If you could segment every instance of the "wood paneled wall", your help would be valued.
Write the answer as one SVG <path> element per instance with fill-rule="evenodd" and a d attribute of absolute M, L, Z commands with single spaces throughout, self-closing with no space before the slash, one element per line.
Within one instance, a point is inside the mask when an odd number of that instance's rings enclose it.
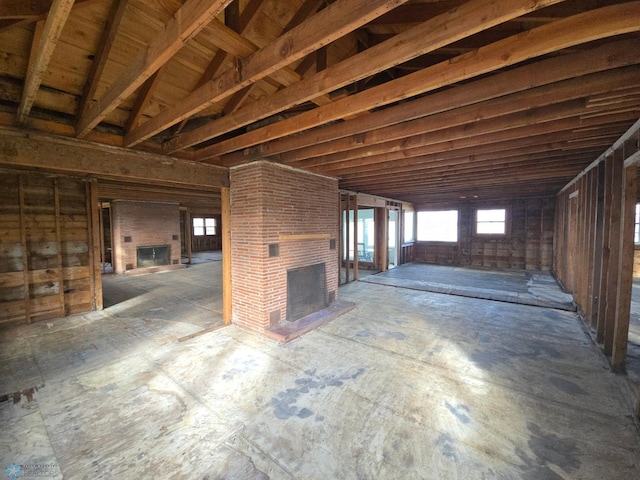
<path fill-rule="evenodd" d="M 100 243 L 91 237 L 97 233 L 97 198 L 95 194 L 95 184 L 67 178 L 59 178 L 31 173 L 27 174 L 3 171 L 0 175 L 0 324 L 27 323 L 101 308 L 100 281 L 95 282 L 99 271 L 95 245 Z"/>
<path fill-rule="evenodd" d="M 416 210 L 435 210 L 458 209 L 459 233 L 458 243 L 416 242 L 414 257 L 415 261 L 442 265 L 473 266 L 543 270 L 551 270 L 553 258 L 553 235 L 555 202 L 555 198 L 531 198 L 505 201 L 484 202 L 468 202 L 452 205 L 422 205 Z M 475 213 L 478 208 L 503 208 L 507 209 L 508 234 L 503 236 L 475 235 Z"/>

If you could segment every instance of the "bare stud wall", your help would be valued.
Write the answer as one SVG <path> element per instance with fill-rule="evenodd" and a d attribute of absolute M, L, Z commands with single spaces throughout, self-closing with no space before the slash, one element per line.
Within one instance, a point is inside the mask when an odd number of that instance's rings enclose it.
<path fill-rule="evenodd" d="M 453 243 L 437 242 L 416 242 L 414 261 L 436 264 L 460 266 L 475 266 L 497 268 L 511 268 L 537 270 L 551 270 L 553 258 L 553 235 L 555 204 L 555 199 L 550 197 L 516 200 L 487 202 L 467 202 L 453 205 L 449 204 L 425 205 L 420 206 L 415 210 L 441 210 L 458 209 L 459 233 L 458 242 Z M 475 235 L 475 212 L 477 208 L 505 208 L 507 212 L 507 234 L 503 236 Z"/>
<path fill-rule="evenodd" d="M 625 362 L 628 339 L 631 296 L 631 284 L 634 267 L 634 224 L 635 204 L 638 199 L 637 177 L 640 158 L 640 121 L 606 152 L 570 183 L 558 194 L 555 224 L 555 273 L 558 279 L 573 295 L 579 311 L 614 368 L 622 368 Z"/>

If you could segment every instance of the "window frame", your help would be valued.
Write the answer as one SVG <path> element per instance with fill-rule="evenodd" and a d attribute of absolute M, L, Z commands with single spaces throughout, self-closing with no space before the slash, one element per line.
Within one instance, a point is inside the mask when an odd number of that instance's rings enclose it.
<path fill-rule="evenodd" d="M 218 235 L 218 222 L 216 216 L 195 216 L 191 218 L 192 236 L 195 237 L 214 237 Z M 207 224 L 209 219 L 213 221 L 213 226 Z M 201 221 L 201 225 L 196 226 L 196 221 Z M 213 229 L 213 233 L 207 233 L 211 227 Z M 196 233 L 197 229 L 201 229 L 202 233 Z"/>
<path fill-rule="evenodd" d="M 479 206 L 474 208 L 474 215 L 473 234 L 475 237 L 490 238 L 509 238 L 511 235 L 511 211 L 508 206 L 500 205 L 494 205 L 490 206 Z M 483 211 L 496 210 L 504 210 L 504 222 L 478 222 L 478 211 Z M 478 233 L 478 223 L 504 223 L 504 233 Z"/>
<path fill-rule="evenodd" d="M 634 245 L 636 249 L 640 249 L 640 203 L 636 203 L 634 213 Z"/>
<path fill-rule="evenodd" d="M 417 212 L 413 210 L 402 209 L 402 244 L 412 244 L 416 242 L 417 236 Z M 407 214 L 410 214 L 411 218 L 411 238 L 407 238 Z"/>

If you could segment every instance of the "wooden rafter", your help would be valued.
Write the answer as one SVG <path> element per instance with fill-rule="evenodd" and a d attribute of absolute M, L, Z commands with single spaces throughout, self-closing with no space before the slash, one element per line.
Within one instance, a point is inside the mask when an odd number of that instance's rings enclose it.
<path fill-rule="evenodd" d="M 640 63 L 640 42 L 636 40 L 624 40 L 606 44 L 600 47 L 540 61 L 535 64 L 521 67 L 450 90 L 437 93 L 378 111 L 364 119 L 343 122 L 289 137 L 262 144 L 259 149 L 231 153 L 223 156 L 224 165 L 233 165 L 267 156 L 271 156 L 298 150 L 302 159 L 313 153 L 305 147 L 312 147 L 318 152 L 326 153 L 324 143 L 354 135 L 354 141 L 359 141 L 360 135 L 373 130 L 408 121 L 460 107 L 540 86 L 597 72 Z M 289 158 L 295 158 L 293 153 Z"/>
<path fill-rule="evenodd" d="M 148 105 L 159 82 L 162 70 L 162 68 L 148 78 L 142 86 L 130 113 L 125 129 L 128 132 L 137 126 L 141 118 L 144 111 Z"/>
<path fill-rule="evenodd" d="M 347 115 L 383 106 L 393 102 L 424 93 L 509 66 L 532 58 L 591 41 L 640 30 L 640 2 L 631 2 L 594 10 L 548 24 L 485 46 L 470 54 L 432 66 L 338 101 L 329 106 L 320 107 L 267 127 L 263 127 L 202 149 L 198 158 L 203 159 L 244 148 L 312 128 L 343 118 Z"/>
<path fill-rule="evenodd" d="M 493 137 L 489 134 L 476 136 L 473 140 L 480 144 L 469 146 L 467 141 L 455 142 L 451 145 L 437 144 L 432 145 L 431 149 L 437 156 L 430 153 L 406 158 L 390 160 L 382 157 L 368 164 L 352 165 L 350 161 L 335 165 L 319 166 L 326 174 L 338 176 L 342 179 L 362 178 L 382 172 L 386 175 L 391 171 L 395 173 L 407 172 L 436 164 L 442 165 L 460 158 L 491 159 L 497 159 L 511 157 L 515 155 L 557 150 L 564 152 L 583 147 L 585 141 L 592 139 L 592 133 L 585 131 L 577 131 L 574 127 L 575 123 L 563 120 L 556 122 L 548 122 L 543 125 L 541 130 L 531 132 L 525 126 L 506 131 L 498 137 Z M 615 128 L 610 131 L 603 127 L 608 137 L 615 136 L 620 127 L 620 123 L 614 123 Z"/>
<path fill-rule="evenodd" d="M 48 16 L 40 32 L 37 27 L 27 73 L 21 102 L 18 108 L 17 119 L 19 124 L 25 124 L 35 100 L 43 78 L 46 72 L 61 33 L 75 0 L 53 0 Z"/>
<path fill-rule="evenodd" d="M 326 161 L 330 158 L 360 158 L 390 151 L 406 150 L 412 148 L 412 142 L 418 143 L 422 135 L 457 126 L 466 125 L 470 135 L 474 135 L 476 122 L 537 108 L 548 105 L 625 88 L 629 83 L 640 81 L 640 68 L 633 66 L 618 72 L 607 71 L 530 89 L 517 93 L 490 100 L 387 127 L 381 128 L 356 137 L 349 137 L 331 142 L 331 149 L 327 149 L 328 144 L 321 144 L 322 148 L 310 147 L 280 155 L 279 160 L 288 163 L 298 160 L 309 161 L 315 157 L 322 157 L 316 161 Z M 589 105 L 585 104 L 581 112 L 586 112 Z"/>
<path fill-rule="evenodd" d="M 308 17 L 315 13 L 322 3 L 322 0 L 307 0 L 303 5 L 296 13 L 289 23 L 284 27 L 282 34 L 287 32 L 301 23 Z M 235 93 L 227 102 L 223 110 L 224 115 L 229 115 L 238 109 L 249 96 L 255 88 L 256 84 L 254 83 Z M 324 46 L 317 51 L 325 51 Z"/>
<path fill-rule="evenodd" d="M 148 121 L 125 138 L 125 145 L 132 146 L 190 116 L 229 96 L 247 86 L 277 71 L 323 46 L 339 38 L 407 0 L 374 0 L 364 3 L 359 0 L 339 0 L 260 50 L 246 58 L 238 61 L 236 66 L 225 71 L 215 79 L 194 91 L 174 107 L 165 111 Z"/>
<path fill-rule="evenodd" d="M 494 143 L 498 144 L 530 137 L 554 136 L 560 132 L 564 132 L 563 140 L 571 141 L 575 138 L 582 138 L 576 130 L 587 126 L 602 125 L 607 122 L 612 123 L 627 122 L 638 116 L 638 112 L 610 114 L 603 120 L 583 120 L 575 108 L 576 102 L 572 103 L 550 107 L 537 112 L 527 119 L 527 115 L 522 113 L 513 114 L 479 123 L 475 134 L 466 136 L 464 126 L 455 127 L 421 138 L 422 144 L 406 151 L 386 152 L 366 158 L 355 158 L 351 160 L 340 160 L 330 163 L 312 162 L 313 159 L 302 163 L 314 163 L 306 168 L 321 168 L 324 173 L 339 176 L 351 173 L 356 174 L 363 171 L 365 167 L 380 169 L 388 174 L 391 168 L 415 167 L 422 163 L 435 162 L 449 155 L 457 155 L 457 150 L 467 154 L 471 153 L 468 149 L 477 148 Z M 592 134 L 586 132 L 583 138 L 590 138 Z M 563 118 L 552 118 L 553 113 Z M 450 134 L 449 140 L 444 138 Z"/>
<path fill-rule="evenodd" d="M 164 29 L 149 46 L 137 56 L 130 66 L 126 68 L 98 101 L 91 103 L 89 108 L 81 117 L 77 127 L 77 137 L 83 137 L 122 102 L 147 80 L 151 75 L 157 71 L 192 38 L 196 35 L 228 4 L 230 0 L 187 0 L 166 25 Z"/>
<path fill-rule="evenodd" d="M 266 0 L 250 0 L 243 11 L 238 20 L 238 28 L 237 33 L 241 34 L 247 30 L 252 26 L 255 19 L 264 7 Z M 194 90 L 199 88 L 206 83 L 215 77 L 227 56 L 227 52 L 220 48 L 215 54 L 195 86 Z M 176 129 L 176 134 L 180 133 L 186 125 L 188 118 L 184 118 L 180 123 Z M 127 134 L 131 131 L 127 129 Z"/>
<path fill-rule="evenodd" d="M 167 143 L 166 152 L 172 152 L 197 144 L 255 120 L 266 117 L 311 99 L 319 93 L 327 93 L 433 50 L 522 14 L 532 9 L 531 2 L 520 0 L 502 3 L 500 7 L 493 8 L 490 15 L 479 15 L 478 12 L 484 9 L 491 0 L 473 0 L 452 12 L 438 16 L 342 62 L 320 71 L 304 80 L 260 102 L 253 103 L 250 108 L 203 126 Z M 215 144 L 207 151 L 207 155 L 218 155 L 225 152 L 216 152 Z M 537 5 L 541 7 L 553 3 L 558 0 L 551 0 Z"/>
<path fill-rule="evenodd" d="M 79 103 L 78 110 L 80 116 L 86 113 L 88 105 L 93 99 L 99 84 L 102 79 L 102 75 L 110 53 L 113 46 L 116 35 L 120 28 L 120 24 L 124 16 L 128 0 L 114 0 L 112 4 L 102 37 L 98 46 L 92 66 L 91 70 L 88 77 L 82 97 Z"/>
<path fill-rule="evenodd" d="M 9 28 L 24 27 L 41 20 L 45 20 L 50 10 L 53 0 L 0 0 L 0 32 Z M 75 0 L 74 7 L 85 6 L 100 0 Z"/>

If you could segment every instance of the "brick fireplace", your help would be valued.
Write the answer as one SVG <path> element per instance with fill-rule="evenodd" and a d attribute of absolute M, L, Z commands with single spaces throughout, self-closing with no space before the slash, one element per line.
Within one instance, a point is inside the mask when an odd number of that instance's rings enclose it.
<path fill-rule="evenodd" d="M 262 332 L 280 324 L 285 324 L 331 304 L 336 299 L 338 286 L 339 191 L 337 179 L 311 173 L 265 161 L 258 161 L 230 169 L 231 215 L 231 249 L 233 322 L 245 328 Z M 296 289 L 288 286 L 293 275 Z M 300 283 L 304 276 L 306 283 L 302 287 Z"/>
<path fill-rule="evenodd" d="M 181 264 L 180 225 L 180 215 L 179 204 L 137 201 L 113 200 L 111 204 L 113 246 L 112 259 L 115 273 L 128 275 L 132 274 L 174 269 L 186 267 Z"/>

